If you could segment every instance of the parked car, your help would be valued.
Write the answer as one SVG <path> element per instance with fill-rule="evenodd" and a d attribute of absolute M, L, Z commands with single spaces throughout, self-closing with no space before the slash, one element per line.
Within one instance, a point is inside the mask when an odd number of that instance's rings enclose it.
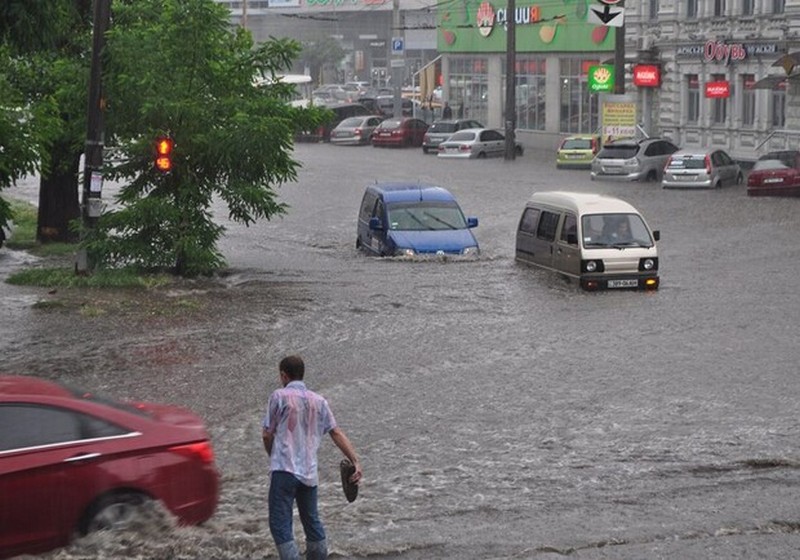
<path fill-rule="evenodd" d="M 560 169 L 591 169 L 591 164 L 593 159 L 600 149 L 600 139 L 599 135 L 578 135 L 566 137 L 562 140 L 557 151 L 556 158 L 556 167 Z"/>
<path fill-rule="evenodd" d="M 497 130 L 482 128 L 476 128 L 458 131 L 439 144 L 438 158 L 463 158 L 468 159 L 477 158 L 481 159 L 486 157 L 501 156 L 505 154 L 505 136 Z M 517 141 L 515 145 L 515 154 L 520 156 L 524 153 L 522 145 Z"/>
<path fill-rule="evenodd" d="M 663 138 L 647 138 L 645 139 L 626 139 L 614 141 L 603 146 L 591 163 L 591 179 L 611 179 L 633 181 L 660 181 L 669 156 L 680 149 L 670 141 Z"/>
<path fill-rule="evenodd" d="M 741 184 L 744 176 L 738 163 L 724 150 L 707 150 L 687 149 L 680 150 L 669 157 L 662 180 L 662 188 L 717 188 L 728 185 Z"/>
<path fill-rule="evenodd" d="M 770 152 L 758 158 L 748 176 L 747 191 L 748 196 L 800 196 L 800 151 L 796 150 Z"/>
<path fill-rule="evenodd" d="M 443 187 L 416 183 L 381 183 L 368 186 L 363 195 L 358 219 L 356 247 L 369 255 L 380 256 L 404 256 L 449 255 L 473 257 L 479 255 L 479 245 L 470 229 L 479 226 L 477 217 L 465 218 L 454 196 Z"/>
<path fill-rule="evenodd" d="M 364 106 L 358 103 L 346 103 L 342 104 L 337 104 L 326 107 L 332 114 L 332 118 L 319 126 L 316 130 L 310 131 L 303 131 L 295 138 L 299 141 L 308 141 L 317 142 L 321 141 L 328 142 L 330 139 L 330 133 L 340 122 L 347 118 L 357 116 L 367 116 L 373 114 L 370 110 Z"/>
<path fill-rule="evenodd" d="M 135 519 L 137 509 L 151 500 L 158 500 L 183 524 L 200 524 L 211 517 L 216 508 L 219 490 L 219 477 L 209 436 L 200 418 L 190 411 L 174 406 L 137 402 L 125 403 L 104 398 L 89 392 L 39 378 L 20 376 L 0 376 L 0 495 L 4 504 L 0 511 L 0 557 L 39 553 L 68 544 L 73 534 L 86 534 L 95 530 L 126 527 Z"/>
<path fill-rule="evenodd" d="M 421 146 L 428 125 L 420 119 L 409 117 L 396 118 L 390 117 L 383 121 L 374 131 L 372 137 L 372 145 L 375 147 L 396 146 L 394 147 L 415 146 Z"/>
<path fill-rule="evenodd" d="M 483 128 L 483 125 L 477 121 L 469 119 L 457 119 L 455 120 L 437 120 L 432 123 L 425 134 L 422 146 L 423 153 L 427 153 L 432 150 L 438 153 L 438 147 L 441 142 L 447 139 L 454 133 L 460 130 L 475 128 Z"/>
<path fill-rule="evenodd" d="M 365 145 L 370 143 L 372 135 L 375 129 L 382 121 L 383 117 L 375 115 L 367 116 L 350 117 L 341 122 L 331 131 L 330 140 L 331 144 L 348 145 Z"/>

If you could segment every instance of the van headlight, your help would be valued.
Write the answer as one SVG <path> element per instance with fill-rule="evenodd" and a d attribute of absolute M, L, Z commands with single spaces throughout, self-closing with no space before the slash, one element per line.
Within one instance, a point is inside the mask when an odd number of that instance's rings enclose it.
<path fill-rule="evenodd" d="M 410 248 L 396 248 L 394 254 L 394 256 L 404 256 L 406 257 L 415 256 L 416 254 L 415 250 Z"/>
<path fill-rule="evenodd" d="M 479 248 L 476 246 L 465 247 L 460 253 L 464 256 L 475 256 L 479 255 Z"/>
<path fill-rule="evenodd" d="M 658 257 L 646 257 L 639 260 L 639 271 L 653 271 L 658 269 Z"/>
<path fill-rule="evenodd" d="M 595 261 L 588 261 L 586 264 L 586 271 L 589 272 L 593 272 L 597 269 L 597 265 Z"/>
<path fill-rule="evenodd" d="M 605 271 L 603 261 L 599 259 L 595 260 L 581 260 L 581 272 L 590 273 L 601 273 Z"/>

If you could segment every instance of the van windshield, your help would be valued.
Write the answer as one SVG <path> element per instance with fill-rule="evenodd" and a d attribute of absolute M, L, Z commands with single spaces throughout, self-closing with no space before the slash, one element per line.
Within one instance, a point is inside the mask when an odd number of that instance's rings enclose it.
<path fill-rule="evenodd" d="M 616 213 L 584 215 L 581 222 L 581 237 L 584 247 L 588 248 L 609 247 L 621 248 L 626 247 L 653 247 L 653 241 L 649 231 L 642 218 L 638 214 Z"/>
<path fill-rule="evenodd" d="M 456 204 L 443 202 L 437 203 L 425 201 L 426 202 L 401 203 L 393 204 L 388 207 L 388 214 L 389 228 L 393 230 L 416 231 L 447 230 L 464 229 L 468 226 L 461 210 Z"/>

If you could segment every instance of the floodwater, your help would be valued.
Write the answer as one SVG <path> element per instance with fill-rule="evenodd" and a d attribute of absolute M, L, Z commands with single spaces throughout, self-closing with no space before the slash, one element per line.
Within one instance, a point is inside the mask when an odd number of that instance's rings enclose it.
<path fill-rule="evenodd" d="M 209 424 L 222 477 L 221 503 L 215 517 L 201 528 L 173 528 L 166 517 L 154 516 L 139 533 L 89 536 L 46 558 L 275 558 L 266 515 L 268 472 L 258 426 L 270 391 L 277 387 L 277 362 L 288 352 L 306 358 L 308 386 L 324 394 L 363 459 L 365 478 L 356 502 L 347 504 L 338 481 L 339 451 L 327 441 L 320 452 L 320 506 L 333 557 L 378 559 L 671 558 L 788 558 L 800 551 L 800 421 L 799 346 L 800 199 L 747 198 L 744 186 L 697 192 L 661 190 L 660 185 L 590 182 L 587 171 L 556 171 L 552 153 L 531 150 L 518 160 L 450 161 L 413 151 L 300 144 L 295 155 L 303 163 L 298 182 L 279 189 L 290 214 L 249 228 L 231 223 L 222 247 L 231 269 L 215 283 L 196 282 L 166 297 L 201 298 L 203 309 L 175 318 L 154 314 L 72 312 L 33 305 L 54 296 L 43 290 L 2 285 L 0 292 L 11 320 L 0 328 L 3 369 L 73 381 L 116 396 L 178 403 L 198 411 Z M 634 204 L 660 232 L 661 288 L 655 293 L 621 292 L 583 293 L 559 276 L 514 263 L 514 231 L 525 200 L 535 191 L 557 189 L 614 194 Z M 477 261 L 373 259 L 355 250 L 355 219 L 365 184 L 395 178 L 434 182 L 456 194 L 466 214 L 481 219 L 475 232 L 483 252 Z M 0 253 L 2 274 L 24 264 L 4 248 Z M 31 196 L 24 184 L 8 194 Z"/>

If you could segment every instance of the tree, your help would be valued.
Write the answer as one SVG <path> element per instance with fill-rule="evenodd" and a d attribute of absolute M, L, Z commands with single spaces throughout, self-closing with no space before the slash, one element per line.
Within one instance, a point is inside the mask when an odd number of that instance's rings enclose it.
<path fill-rule="evenodd" d="M 121 208 L 105 213 L 87 238 L 87 249 L 98 266 L 135 266 L 147 269 L 168 269 L 185 276 L 210 273 L 225 263 L 216 245 L 224 229 L 213 221 L 210 207 L 215 196 L 226 203 L 232 220 L 247 224 L 286 212 L 273 187 L 295 179 L 299 164 L 290 157 L 295 131 L 314 128 L 323 120 L 325 110 L 294 108 L 288 104 L 294 86 L 277 82 L 258 88 L 252 83 L 255 74 L 273 76 L 289 68 L 300 47 L 295 41 L 274 39 L 254 47 L 250 33 L 238 27 L 230 30 L 228 9 L 210 0 L 140 0 L 115 4 L 112 27 L 108 35 L 104 77 L 108 102 L 106 115 L 107 133 L 119 158 L 108 166 L 104 177 L 126 183 L 118 195 Z M 154 168 L 154 143 L 159 135 L 169 135 L 174 142 L 172 171 L 165 174 Z"/>
<path fill-rule="evenodd" d="M 338 41 L 331 37 L 326 35 L 322 35 L 302 43 L 302 51 L 299 58 L 300 63 L 308 67 L 314 83 L 322 83 L 324 71 L 327 68 L 335 69 L 344 58 L 345 53 Z"/>
<path fill-rule="evenodd" d="M 63 240 L 68 237 L 68 222 L 77 215 L 77 161 L 81 151 L 76 131 L 85 110 L 85 94 L 80 95 L 79 86 L 85 79 L 80 68 L 80 23 L 92 0 L 5 0 L 0 6 L 0 188 L 6 187 L 24 175 L 38 172 L 41 176 L 39 215 L 39 234 L 44 230 L 58 233 L 54 236 Z M 0 225 L 6 225 L 11 216 L 8 205 L 0 200 Z M 65 165 L 65 160 L 74 162 L 73 166 Z M 74 109 L 82 101 L 83 109 Z"/>

